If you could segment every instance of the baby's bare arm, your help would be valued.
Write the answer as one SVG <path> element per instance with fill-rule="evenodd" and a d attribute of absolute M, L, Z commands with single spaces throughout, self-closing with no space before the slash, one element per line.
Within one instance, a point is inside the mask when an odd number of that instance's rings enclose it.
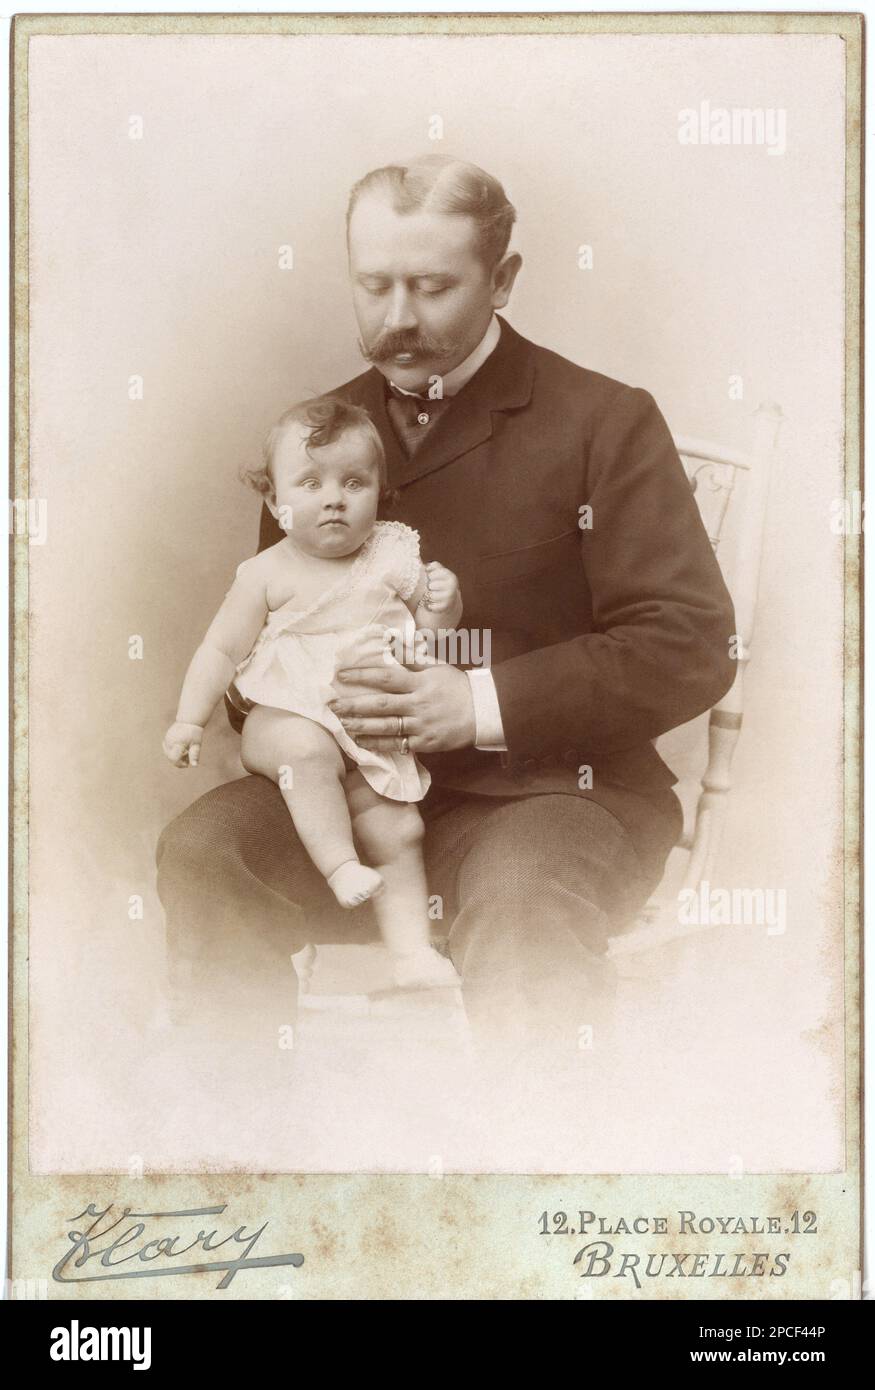
<path fill-rule="evenodd" d="M 239 573 L 191 661 L 182 687 L 176 721 L 187 724 L 204 726 L 234 675 L 237 666 L 249 652 L 264 623 L 268 610 L 264 572 L 262 567 L 250 568 L 247 564 Z"/>

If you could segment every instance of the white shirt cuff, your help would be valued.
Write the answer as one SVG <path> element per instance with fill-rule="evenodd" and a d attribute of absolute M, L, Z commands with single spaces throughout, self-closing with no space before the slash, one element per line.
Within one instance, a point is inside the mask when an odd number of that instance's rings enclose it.
<path fill-rule="evenodd" d="M 483 751 L 507 751 L 507 746 L 503 729 L 499 704 L 492 673 L 489 669 L 478 668 L 465 671 L 470 684 L 475 716 L 475 747 Z"/>

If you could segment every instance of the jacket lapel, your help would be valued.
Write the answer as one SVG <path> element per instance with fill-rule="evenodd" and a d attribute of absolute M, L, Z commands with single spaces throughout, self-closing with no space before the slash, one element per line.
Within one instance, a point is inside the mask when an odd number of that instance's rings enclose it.
<path fill-rule="evenodd" d="M 386 388 L 383 376 L 374 368 L 363 380 L 362 403 L 369 410 L 386 448 L 390 487 L 400 488 L 442 467 L 475 448 L 492 435 L 494 412 L 517 408 L 527 404 L 531 396 L 534 370 L 532 345 L 499 316 L 501 337 L 492 354 L 463 388 L 411 458 L 406 457 L 395 435 L 386 407 Z"/>

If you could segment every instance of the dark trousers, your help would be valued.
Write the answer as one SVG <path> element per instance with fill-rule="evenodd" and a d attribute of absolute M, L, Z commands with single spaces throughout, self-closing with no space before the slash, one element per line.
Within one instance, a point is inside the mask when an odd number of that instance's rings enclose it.
<path fill-rule="evenodd" d="M 602 1023 L 613 992 L 613 972 L 605 957 L 609 936 L 629 923 L 659 882 L 668 852 L 681 833 L 680 805 L 671 791 L 635 799 L 634 834 L 612 813 L 590 799 L 560 794 L 495 798 L 433 787 L 421 808 L 426 825 L 425 851 L 436 933 L 447 936 L 451 956 L 462 976 L 466 1009 L 476 1031 L 495 1040 L 561 1037 L 567 1042 Z M 365 942 L 378 935 L 369 906 L 348 913 L 340 908 L 299 842 L 278 788 L 262 776 L 247 776 L 208 792 L 166 827 L 158 844 L 159 892 L 165 910 L 171 972 L 182 966 L 195 994 L 230 988 L 238 1001 L 248 996 L 261 1011 L 276 1005 L 288 1020 L 293 978 L 288 956 L 308 942 Z"/>

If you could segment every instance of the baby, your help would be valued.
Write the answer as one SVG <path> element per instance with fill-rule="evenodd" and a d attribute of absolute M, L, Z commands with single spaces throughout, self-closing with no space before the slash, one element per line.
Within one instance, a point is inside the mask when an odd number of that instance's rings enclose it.
<path fill-rule="evenodd" d="M 196 766 L 205 726 L 223 693 L 244 715 L 241 755 L 245 768 L 277 782 L 300 840 L 340 903 L 350 909 L 372 898 L 382 937 L 391 955 L 395 983 L 402 987 L 458 986 L 456 970 L 430 944 L 427 891 L 422 852 L 423 823 L 414 803 L 425 795 L 431 778 L 410 749 L 400 718 L 395 752 L 376 753 L 356 745 L 329 706 L 339 653 L 365 626 L 380 625 L 375 661 L 396 664 L 388 644 L 398 630 L 454 628 L 463 611 L 457 578 L 439 564 L 422 565 L 418 533 L 399 522 L 375 520 L 386 485 L 386 464 L 381 440 L 366 410 L 329 395 L 302 402 L 284 413 L 266 437 L 263 468 L 245 475 L 286 533 L 282 540 L 244 562 L 187 670 L 175 720 L 164 737 L 163 751 L 177 767 Z"/>

